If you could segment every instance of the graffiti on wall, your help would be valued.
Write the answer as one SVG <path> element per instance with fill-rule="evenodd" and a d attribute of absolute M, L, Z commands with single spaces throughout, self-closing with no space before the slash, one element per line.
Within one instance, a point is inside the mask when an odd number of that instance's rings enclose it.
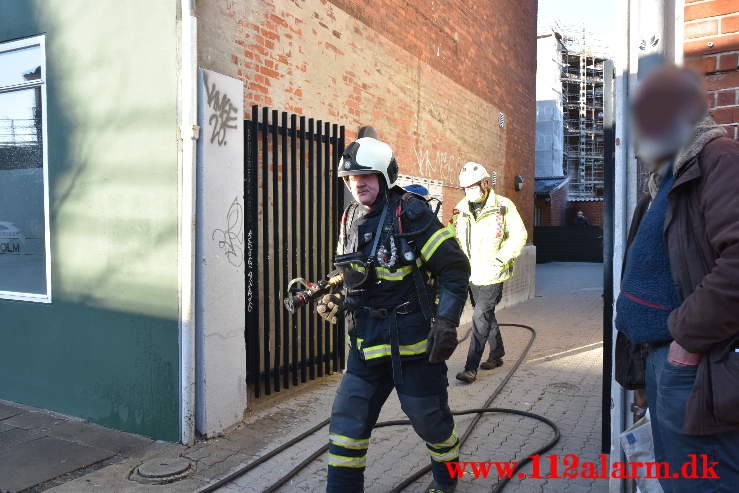
<path fill-rule="evenodd" d="M 237 268 L 243 265 L 244 257 L 243 208 L 236 197 L 229 207 L 226 216 L 226 227 L 223 229 L 215 229 L 210 237 L 217 242 L 218 247 L 223 251 L 229 263 Z"/>
<path fill-rule="evenodd" d="M 218 89 L 215 83 L 209 84 L 207 72 L 204 75 L 204 82 L 206 93 L 206 100 L 208 107 L 213 111 L 208 118 L 208 123 L 212 126 L 210 141 L 211 144 L 215 142 L 220 146 L 227 144 L 226 136 L 229 129 L 236 129 L 237 125 L 233 122 L 237 121 L 238 109 L 233 103 L 231 99 L 225 92 L 223 93 Z"/>
<path fill-rule="evenodd" d="M 254 251 L 255 247 L 254 242 L 254 236 L 253 231 L 249 229 L 247 237 L 247 267 L 248 265 L 247 274 L 247 284 L 246 288 L 247 292 L 247 311 L 251 314 L 254 310 L 254 302 L 256 294 L 255 291 L 255 273 L 256 271 L 253 259 L 255 258 Z"/>
<path fill-rule="evenodd" d="M 441 151 L 430 152 L 430 149 L 413 147 L 418 167 L 420 176 L 440 180 L 449 185 L 456 186 L 458 181 L 458 173 L 464 163 L 462 159 L 453 154 Z"/>

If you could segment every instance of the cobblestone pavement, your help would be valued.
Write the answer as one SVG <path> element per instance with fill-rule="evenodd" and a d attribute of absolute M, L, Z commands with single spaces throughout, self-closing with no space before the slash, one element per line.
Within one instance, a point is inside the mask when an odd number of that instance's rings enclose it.
<path fill-rule="evenodd" d="M 514 375 L 492 405 L 529 411 L 546 416 L 559 426 L 562 436 L 559 444 L 547 454 L 576 454 L 581 461 L 599 461 L 601 427 L 601 372 L 602 264 L 560 264 L 554 263 L 537 266 L 537 298 L 499 312 L 500 323 L 530 324 L 537 330 L 538 336 L 525 362 Z M 56 488 L 55 492 L 116 491 L 194 491 L 250 462 L 312 427 L 328 417 L 340 375 L 333 375 L 281 397 L 260 404 L 237 429 L 223 437 L 180 448 L 176 453 L 195 462 L 195 473 L 188 479 L 164 486 L 143 486 L 125 479 L 135 464 L 125 462 L 96 472 Z M 517 460 L 532 453 L 552 437 L 552 432 L 543 424 L 528 418 L 514 415 L 491 414 L 483 417 L 462 449 L 462 460 L 495 461 Z M 365 482 L 366 492 L 388 492 L 404 478 L 429 463 L 425 447 L 409 426 L 376 429 L 371 439 Z M 507 352 L 504 366 L 492 371 L 481 371 L 474 385 L 464 385 L 453 378 L 463 367 L 469 341 L 461 344 L 449 362 L 450 405 L 453 410 L 480 407 L 497 387 L 522 351 L 530 336 L 527 330 L 505 326 L 502 330 Z M 223 492 L 262 492 L 293 467 L 327 442 L 327 427 L 219 490 Z M 537 492 L 607 491 L 607 481 L 583 479 L 528 479 L 513 479 L 504 491 Z M 280 490 L 284 492 L 317 492 L 325 489 L 326 462 L 325 455 L 314 462 Z M 489 492 L 497 479 L 476 479 L 468 475 L 463 478 L 457 492 Z M 383 409 L 380 420 L 405 419 L 397 398 L 393 393 Z M 461 435 L 472 420 L 472 415 L 454 419 Z M 405 491 L 422 491 L 431 478 L 427 475 Z M 542 465 L 542 476 L 549 468 Z"/>
<path fill-rule="evenodd" d="M 548 264 L 539 266 L 537 298 L 527 303 L 501 311 L 498 317 L 501 323 L 520 323 L 534 326 L 539 334 L 528 358 L 492 404 L 496 407 L 514 408 L 544 415 L 556 423 L 562 434 L 561 442 L 547 454 L 577 454 L 581 461 L 599 461 L 601 433 L 601 279 L 602 266 L 598 264 Z M 553 436 L 546 425 L 522 416 L 493 414 L 482 418 L 462 450 L 462 460 L 503 461 L 520 459 L 539 448 Z M 422 442 L 409 427 L 378 428 L 373 434 L 369 451 L 365 483 L 367 492 L 386 492 L 411 473 L 427 464 L 429 460 Z M 521 328 L 503 327 L 503 336 L 506 346 L 506 365 L 491 372 L 480 371 L 475 385 L 463 385 L 452 378 L 463 366 L 468 344 L 463 343 L 449 362 L 450 388 L 450 406 L 455 410 L 481 406 L 498 385 L 527 342 L 529 333 Z M 260 428 L 275 426 L 281 430 L 295 413 L 302 416 L 300 429 L 305 429 L 327 416 L 337 379 L 305 395 L 277 405 L 268 416 L 253 418 Z M 322 431 L 292 449 L 220 490 L 226 492 L 260 492 L 326 442 L 326 431 Z M 505 491 L 537 492 L 544 491 L 607 491 L 607 481 L 584 479 L 534 479 L 512 480 Z M 326 463 L 325 457 L 315 461 L 280 491 L 321 491 L 324 487 Z M 490 491 L 495 478 L 477 479 L 466 475 L 458 489 L 461 493 Z M 380 420 L 404 419 L 397 397 L 393 393 L 384 407 Z M 460 435 L 472 420 L 472 415 L 455 418 Z M 421 492 L 430 480 L 428 475 L 407 490 Z M 289 436 L 295 436 L 299 430 L 292 427 Z M 543 476 L 549 468 L 542 466 Z"/>

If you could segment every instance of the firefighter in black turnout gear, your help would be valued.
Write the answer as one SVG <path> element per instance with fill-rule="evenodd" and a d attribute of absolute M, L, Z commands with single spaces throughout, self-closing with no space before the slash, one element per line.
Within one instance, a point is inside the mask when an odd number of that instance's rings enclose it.
<path fill-rule="evenodd" d="M 391 147 L 375 138 L 364 137 L 350 144 L 341 159 L 338 171 L 355 199 L 344 211 L 335 265 L 344 276 L 343 292 L 324 295 L 315 310 L 332 324 L 343 311 L 348 331 L 350 346 L 346 372 L 337 391 L 331 414 L 327 492 L 362 492 L 369 438 L 385 401 L 395 387 L 403 410 L 410 419 L 417 434 L 425 441 L 431 459 L 434 479 L 426 492 L 452 492 L 457 485 L 444 463 L 459 459 L 459 442 L 447 396 L 447 361 L 457 345 L 456 327 L 466 300 L 470 267 L 451 230 L 442 225 L 423 199 L 394 186 L 398 171 Z"/>

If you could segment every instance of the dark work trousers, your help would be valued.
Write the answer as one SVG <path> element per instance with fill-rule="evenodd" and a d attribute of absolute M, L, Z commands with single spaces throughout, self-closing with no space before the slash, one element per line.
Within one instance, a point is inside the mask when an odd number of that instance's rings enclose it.
<path fill-rule="evenodd" d="M 387 357 L 382 363 L 369 365 L 361 359 L 356 349 L 351 348 L 348 359 L 347 368 L 337 391 L 332 410 L 329 431 L 329 445 L 327 493 L 359 493 L 363 491 L 364 472 L 370 436 L 384 403 L 395 387 L 403 412 L 408 416 L 417 435 L 425 442 L 431 461 L 433 477 L 443 487 L 457 482 L 450 475 L 445 463 L 459 460 L 459 440 L 448 403 L 447 388 L 447 367 L 445 363 L 431 364 L 425 358 L 402 362 L 404 383 L 394 384 L 392 364 Z M 398 468 L 402 469 L 404 464 L 399 464 Z"/>
<path fill-rule="evenodd" d="M 470 285 L 474 308 L 472 323 L 472 335 L 465 367 L 465 371 L 469 370 L 476 371 L 481 361 L 486 341 L 490 343 L 490 359 L 502 358 L 505 353 L 504 346 L 495 313 L 496 306 L 501 300 L 503 289 L 503 283 L 483 286 Z"/>

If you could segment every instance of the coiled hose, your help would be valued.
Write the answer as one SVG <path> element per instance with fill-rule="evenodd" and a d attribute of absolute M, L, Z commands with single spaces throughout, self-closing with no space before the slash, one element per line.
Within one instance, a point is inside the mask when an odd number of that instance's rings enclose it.
<path fill-rule="evenodd" d="M 514 475 L 522 468 L 531 461 L 530 456 L 543 454 L 556 445 L 561 437 L 558 427 L 549 419 L 534 413 L 513 409 L 489 407 L 523 362 L 535 340 L 537 334 L 535 329 L 527 325 L 521 324 L 500 324 L 501 327 L 515 327 L 527 330 L 531 333 L 530 339 L 519 357 L 504 378 L 490 395 L 481 408 L 470 409 L 455 411 L 451 414 L 457 416 L 475 414 L 474 418 L 460 438 L 460 449 L 467 440 L 483 415 L 487 413 L 513 414 L 530 418 L 542 422 L 552 429 L 555 436 L 543 446 L 518 462 L 510 475 L 501 478 L 492 488 L 493 493 L 500 493 Z M 330 419 L 327 419 L 269 452 L 255 461 L 241 467 L 224 477 L 200 489 L 197 493 L 210 493 L 242 476 L 320 430 L 330 423 Z M 263 491 L 267 493 L 273 493 L 286 484 L 301 471 L 322 455 L 328 451 L 328 443 L 317 450 Z M 392 493 L 399 493 L 431 470 L 431 466 L 427 465 L 409 476 L 391 490 Z M 377 423 L 374 428 L 411 425 L 410 420 L 395 420 Z M 470 330 L 460 342 L 465 340 L 471 335 Z"/>

